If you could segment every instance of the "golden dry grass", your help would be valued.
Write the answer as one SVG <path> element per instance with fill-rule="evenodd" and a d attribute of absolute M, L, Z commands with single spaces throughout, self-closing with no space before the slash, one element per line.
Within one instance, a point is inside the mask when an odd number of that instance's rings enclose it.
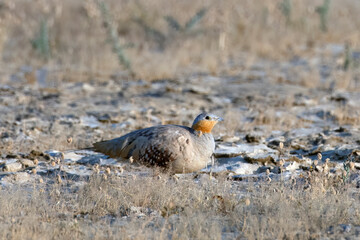
<path fill-rule="evenodd" d="M 109 8 L 109 14 L 113 19 L 112 24 L 119 37 L 120 44 L 133 46 L 124 50 L 125 54 L 132 64 L 132 68 L 137 77 L 150 80 L 155 79 L 172 78 L 180 74 L 192 72 L 208 72 L 212 74 L 235 70 L 228 67 L 228 59 L 238 60 L 240 51 L 248 53 L 244 66 L 249 66 L 257 56 L 280 60 L 298 55 L 311 56 L 316 48 L 328 43 L 350 44 L 353 49 L 359 48 L 359 34 L 358 27 L 360 23 L 358 16 L 360 8 L 355 0 L 331 1 L 330 9 L 328 13 L 328 32 L 321 31 L 319 16 L 315 9 L 324 1 L 292 1 L 290 20 L 283 14 L 280 6 L 283 1 L 236 1 L 232 0 L 220 1 L 167 1 L 163 0 L 151 1 L 104 1 Z M 3 63 L 7 64 L 7 70 L 15 69 L 19 64 L 28 64 L 32 66 L 41 66 L 46 62 L 49 67 L 64 69 L 54 77 L 59 81 L 68 80 L 82 81 L 90 76 L 109 75 L 121 68 L 108 40 L 107 30 L 104 26 L 104 18 L 95 0 L 77 1 L 66 0 L 62 1 L 9 1 L 2 1 L 0 9 L 0 47 Z M 45 21 L 48 27 L 51 58 L 45 62 L 34 49 L 31 43 L 39 34 L 41 21 Z M 206 16 L 189 32 L 177 32 L 170 29 L 164 18 L 171 15 L 182 26 L 202 8 L 207 8 Z M 314 81 L 309 80 L 315 76 L 304 76 L 300 78 L 303 84 L 314 86 Z M 158 34 L 148 34 L 139 22 L 143 23 Z"/>
<path fill-rule="evenodd" d="M 82 186 L 76 186 L 65 180 L 60 184 L 48 186 L 37 184 L 26 189 L 20 186 L 6 187 L 1 190 L 0 199 L 0 235 L 2 239 L 21 239 L 25 236 L 38 239 L 60 238 L 73 239 L 146 239 L 166 239 L 170 238 L 181 239 L 221 239 L 221 235 L 231 239 L 239 236 L 249 239 L 305 239 L 326 236 L 327 228 L 334 227 L 341 223 L 359 225 L 359 210 L 358 193 L 352 193 L 349 183 L 344 185 L 341 179 L 331 178 L 324 175 L 301 178 L 285 183 L 251 182 L 239 183 L 221 178 L 210 180 L 206 174 L 200 177 L 199 184 L 187 176 L 177 181 L 167 176 L 155 177 L 121 178 L 109 175 L 106 180 L 101 176 L 94 176 Z M 340 236 L 335 233 L 332 237 Z"/>

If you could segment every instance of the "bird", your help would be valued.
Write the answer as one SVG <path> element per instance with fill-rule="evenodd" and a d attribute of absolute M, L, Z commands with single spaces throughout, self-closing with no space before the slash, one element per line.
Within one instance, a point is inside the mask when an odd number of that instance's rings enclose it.
<path fill-rule="evenodd" d="M 133 161 L 139 162 L 146 166 L 156 166 L 173 173 L 189 173 L 197 171 L 205 167 L 212 161 L 215 148 L 215 143 L 214 138 L 211 132 L 213 128 L 218 122 L 223 121 L 223 118 L 219 117 L 214 114 L 203 112 L 195 118 L 191 127 L 176 125 L 160 125 L 142 129 L 136 130 L 120 137 L 109 140 L 93 143 L 94 150 L 114 158 L 128 159 L 132 162 Z"/>

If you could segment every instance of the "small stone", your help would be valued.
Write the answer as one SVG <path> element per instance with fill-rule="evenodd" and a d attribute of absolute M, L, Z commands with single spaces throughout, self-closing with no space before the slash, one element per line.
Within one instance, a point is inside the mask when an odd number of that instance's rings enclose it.
<path fill-rule="evenodd" d="M 32 174 L 36 174 L 37 172 L 36 168 L 34 168 L 31 170 Z"/>
<path fill-rule="evenodd" d="M 107 173 L 105 174 L 110 174 L 111 172 L 111 170 L 108 166 L 105 171 Z"/>
<path fill-rule="evenodd" d="M 245 201 L 245 205 L 248 206 L 249 206 L 251 202 L 250 203 L 250 199 L 246 198 Z"/>
<path fill-rule="evenodd" d="M 293 172 L 300 168 L 300 164 L 298 162 L 294 161 L 292 162 L 286 162 L 283 167 L 285 167 L 283 168 L 287 171 L 289 171 Z"/>
<path fill-rule="evenodd" d="M 129 159 L 130 163 L 133 163 L 134 161 L 133 157 L 132 155 Z"/>
<path fill-rule="evenodd" d="M 22 169 L 22 164 L 18 162 L 13 162 L 11 163 L 5 164 L 5 166 L 3 168 L 4 171 L 9 172 L 14 172 L 18 171 Z"/>
<path fill-rule="evenodd" d="M 319 153 L 317 155 L 318 160 L 321 161 L 322 157 L 322 155 L 323 154 Z"/>
<path fill-rule="evenodd" d="M 54 166 L 56 165 L 55 161 L 51 161 L 51 166 L 55 167 Z"/>
<path fill-rule="evenodd" d="M 86 92 L 92 92 L 96 89 L 94 87 L 87 83 L 84 83 L 82 86 L 82 90 L 84 90 Z"/>
<path fill-rule="evenodd" d="M 102 176 L 104 180 L 108 180 L 106 179 L 108 178 L 106 174 L 102 174 L 104 175 Z"/>
<path fill-rule="evenodd" d="M 43 183 L 43 179 L 41 177 L 39 180 L 39 183 Z"/>
<path fill-rule="evenodd" d="M 38 161 L 39 163 L 38 159 L 33 160 L 34 164 L 37 165 L 38 165 Z"/>
<path fill-rule="evenodd" d="M 206 87 L 203 87 L 194 85 L 192 86 L 187 90 L 193 93 L 205 95 L 209 94 L 211 92 L 210 88 Z"/>
<path fill-rule="evenodd" d="M 71 144 L 72 142 L 72 137 L 68 137 L 67 139 L 67 143 Z"/>
<path fill-rule="evenodd" d="M 34 161 L 27 159 L 23 159 L 20 161 L 23 166 L 26 167 L 34 167 L 35 165 Z"/>
<path fill-rule="evenodd" d="M 230 143 L 237 142 L 241 139 L 239 137 L 235 136 L 225 136 L 221 137 L 221 140 L 224 142 L 228 142 Z"/>

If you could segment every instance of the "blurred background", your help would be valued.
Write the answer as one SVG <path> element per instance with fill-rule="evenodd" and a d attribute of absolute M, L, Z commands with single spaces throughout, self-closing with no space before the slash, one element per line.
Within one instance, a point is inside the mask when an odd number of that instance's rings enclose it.
<path fill-rule="evenodd" d="M 338 52 L 336 64 L 345 71 L 341 78 L 354 78 L 357 70 L 357 57 L 356 50 L 359 46 L 360 24 L 360 2 L 353 0 L 284 0 L 272 1 L 254 0 L 194 1 L 156 0 L 152 1 L 142 0 L 131 1 L 127 0 L 86 0 L 82 1 L 64 0 L 60 1 L 54 0 L 2 0 L 0 4 L 0 26 L 1 82 L 9 80 L 9 73 L 20 71 L 20 75 L 10 77 L 14 80 L 31 82 L 42 81 L 40 69 L 46 70 L 46 80 L 55 86 L 65 81 L 87 81 L 93 77 L 104 78 L 120 76 L 146 80 L 167 79 L 199 73 L 205 73 L 213 75 L 235 75 L 254 64 L 260 57 L 276 61 L 293 59 L 299 56 L 310 56 L 318 53 L 320 48 L 326 47 Z M 322 84 L 317 73 L 308 84 L 315 86 Z M 354 89 L 359 86 L 355 83 L 347 83 L 342 87 Z"/>

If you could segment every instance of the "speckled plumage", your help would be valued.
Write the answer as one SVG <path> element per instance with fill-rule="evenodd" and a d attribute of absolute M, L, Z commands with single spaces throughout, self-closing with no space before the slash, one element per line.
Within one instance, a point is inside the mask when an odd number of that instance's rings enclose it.
<path fill-rule="evenodd" d="M 144 164 L 150 166 L 157 166 L 164 167 L 175 173 L 183 173 L 196 171 L 205 167 L 211 160 L 215 147 L 214 139 L 211 133 L 211 129 L 200 128 L 202 124 L 212 128 L 217 122 L 223 120 L 213 114 L 201 113 L 194 121 L 192 128 L 184 126 L 174 125 L 163 125 L 137 130 L 129 133 L 121 137 L 106 141 L 95 143 L 94 146 L 95 150 L 113 157 L 128 158 L 132 157 L 135 161 L 139 161 Z M 204 123 L 212 123 L 208 126 Z"/>

